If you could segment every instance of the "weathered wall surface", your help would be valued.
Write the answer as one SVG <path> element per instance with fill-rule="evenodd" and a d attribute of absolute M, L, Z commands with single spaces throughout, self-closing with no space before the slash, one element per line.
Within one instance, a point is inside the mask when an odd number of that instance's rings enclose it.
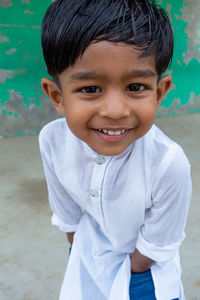
<path fill-rule="evenodd" d="M 175 49 L 173 63 L 171 67 L 171 71 L 173 79 L 173 86 L 165 101 L 163 103 L 159 112 L 159 114 L 178 114 L 185 113 L 200 112 L 200 13 L 200 1 L 192 0 L 159 0 L 159 3 L 166 9 L 167 9 L 170 15 L 174 29 L 175 43 Z"/>
<path fill-rule="evenodd" d="M 46 9 L 52 1 L 48 0 L 34 1 L 36 0 L 0 0 L 0 136 L 7 136 L 27 134 L 38 132 L 43 125 L 57 116 L 54 111 L 49 101 L 43 93 L 40 82 L 42 76 L 47 76 L 43 60 L 40 42 L 40 28 L 42 18 Z"/>
<path fill-rule="evenodd" d="M 40 27 L 42 18 L 47 7 L 53 1 L 49 0 L 38 1 L 30 0 L 0 0 L 0 136 L 8 136 L 35 133 L 37 133 L 44 124 L 58 116 L 53 109 L 49 101 L 42 91 L 40 83 L 41 78 L 47 75 L 43 61 L 40 40 Z M 171 72 L 174 80 L 172 89 L 163 103 L 159 111 L 159 115 L 177 114 L 182 113 L 200 112 L 200 13 L 200 1 L 192 0 L 160 0 L 159 2 L 169 11 L 174 28 L 175 38 L 175 48 L 174 61 L 172 65 Z"/>

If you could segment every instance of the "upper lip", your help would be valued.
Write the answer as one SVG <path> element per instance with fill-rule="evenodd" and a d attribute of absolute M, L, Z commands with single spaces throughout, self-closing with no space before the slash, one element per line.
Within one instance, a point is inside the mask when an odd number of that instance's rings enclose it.
<path fill-rule="evenodd" d="M 112 131 L 128 130 L 132 129 L 133 128 L 127 127 L 106 127 L 102 126 L 104 127 L 93 128 L 97 130 L 99 130 L 97 129 Z"/>

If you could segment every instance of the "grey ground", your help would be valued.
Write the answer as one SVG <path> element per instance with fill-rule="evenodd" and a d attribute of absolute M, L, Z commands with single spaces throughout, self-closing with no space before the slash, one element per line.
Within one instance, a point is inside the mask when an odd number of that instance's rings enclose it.
<path fill-rule="evenodd" d="M 47 197 L 47 193 L 38 146 L 37 136 L 22 137 L 0 140 L 0 233 L 0 300 L 57 300 L 61 283 L 67 263 L 68 244 L 65 235 L 56 228 L 50 225 L 50 220 L 51 212 L 48 205 Z M 186 231 L 186 238 L 181 248 L 181 256 L 183 271 L 183 282 L 188 300 L 200 300 L 200 200 L 200 114 L 160 118 L 155 121 L 166 134 L 183 146 L 192 166 L 193 196 Z"/>

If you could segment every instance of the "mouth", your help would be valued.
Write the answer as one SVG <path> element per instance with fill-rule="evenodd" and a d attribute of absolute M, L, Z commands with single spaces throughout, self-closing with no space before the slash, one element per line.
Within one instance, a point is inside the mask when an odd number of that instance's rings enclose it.
<path fill-rule="evenodd" d="M 107 134 L 111 136 L 118 136 L 126 132 L 127 131 L 129 130 L 127 129 L 119 129 L 115 130 L 111 129 L 113 130 L 107 129 L 98 129 L 99 132 L 104 132 L 102 133 Z"/>
<path fill-rule="evenodd" d="M 119 142 L 125 138 L 129 133 L 131 130 L 132 129 L 122 128 L 118 128 L 114 129 L 108 128 L 104 129 L 98 128 L 100 129 L 94 129 L 99 138 L 105 142 Z"/>

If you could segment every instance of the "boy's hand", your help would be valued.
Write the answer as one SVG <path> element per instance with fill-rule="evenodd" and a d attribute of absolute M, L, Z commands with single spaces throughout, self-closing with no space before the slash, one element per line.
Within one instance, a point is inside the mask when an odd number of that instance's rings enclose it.
<path fill-rule="evenodd" d="M 135 250 L 131 257 L 131 271 L 135 273 L 141 273 L 146 271 L 156 262 L 143 255 L 136 249 Z"/>
<path fill-rule="evenodd" d="M 73 242 L 74 232 L 69 232 L 71 233 L 66 233 L 69 243 L 72 245 Z"/>

